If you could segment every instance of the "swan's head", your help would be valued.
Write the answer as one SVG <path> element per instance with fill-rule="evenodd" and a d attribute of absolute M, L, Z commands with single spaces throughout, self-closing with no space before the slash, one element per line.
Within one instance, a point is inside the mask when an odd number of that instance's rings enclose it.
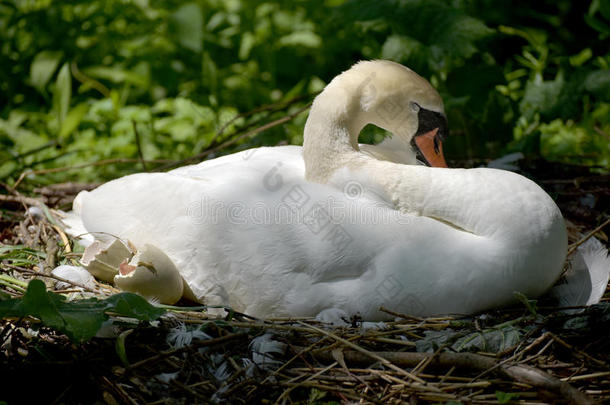
<path fill-rule="evenodd" d="M 406 148 L 410 148 L 420 161 L 431 166 L 446 166 L 442 151 L 442 141 L 448 134 L 448 126 L 441 97 L 429 82 L 407 67 L 391 61 L 376 60 L 360 62 L 333 79 L 325 89 L 316 99 L 312 108 L 312 112 L 321 110 L 331 114 L 339 123 L 344 123 L 349 129 L 351 145 L 357 149 L 357 137 L 362 128 L 370 123 L 386 130 L 399 139 Z"/>

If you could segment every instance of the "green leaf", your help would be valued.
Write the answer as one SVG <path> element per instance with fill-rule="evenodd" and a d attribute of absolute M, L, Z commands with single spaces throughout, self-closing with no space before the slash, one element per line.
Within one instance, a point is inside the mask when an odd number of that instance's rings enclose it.
<path fill-rule="evenodd" d="M 139 295 L 131 293 L 120 293 L 111 296 L 102 302 L 107 304 L 107 309 L 112 311 L 121 316 L 130 317 L 145 321 L 151 321 L 156 319 L 165 313 L 165 310 L 154 306 L 149 303 L 144 298 Z"/>
<path fill-rule="evenodd" d="M 130 364 L 127 357 L 125 343 L 126 338 L 133 332 L 133 329 L 129 329 L 122 332 L 118 337 L 115 343 L 115 350 L 118 356 L 122 363 L 125 367 L 129 367 Z"/>
<path fill-rule="evenodd" d="M 549 113 L 554 107 L 565 83 L 562 75 L 560 75 L 553 81 L 549 81 L 539 82 L 535 80 L 532 80 L 527 83 L 524 96 L 520 103 L 519 107 L 521 114 L 527 118 L 528 120 L 532 118 L 536 112 Z"/>
<path fill-rule="evenodd" d="M 600 0 L 599 3 L 599 9 L 602 15 L 605 19 L 610 20 L 610 0 Z"/>
<path fill-rule="evenodd" d="M 202 11 L 199 5 L 195 3 L 188 3 L 181 6 L 172 16 L 171 20 L 179 42 L 183 47 L 198 53 L 202 51 L 203 47 L 203 20 Z"/>
<path fill-rule="evenodd" d="M 0 301 L 0 317 L 22 317 L 31 316 L 40 319 L 43 324 L 65 334 L 76 342 L 86 341 L 95 335 L 103 323 L 108 317 L 107 312 L 112 312 L 122 316 L 129 317 L 145 321 L 150 321 L 156 319 L 164 313 L 164 309 L 154 307 L 141 297 L 130 293 L 123 293 L 112 296 L 104 300 L 99 300 L 95 298 L 66 302 L 65 297 L 46 290 L 43 282 L 39 280 L 32 280 L 22 298 Z"/>
<path fill-rule="evenodd" d="M 420 42 L 412 38 L 402 35 L 392 35 L 387 38 L 382 47 L 382 58 L 391 60 L 402 63 L 409 61 L 415 57 L 419 61 L 423 55 L 423 57 L 427 56 L 425 48 Z"/>
<path fill-rule="evenodd" d="M 59 137 L 62 138 L 72 133 L 79 125 L 82 119 L 89 109 L 88 103 L 81 103 L 70 110 L 62 123 L 60 128 Z"/>
<path fill-rule="evenodd" d="M 109 80 L 115 83 L 129 83 L 137 86 L 144 87 L 148 85 L 147 77 L 118 67 L 94 66 L 83 69 L 83 72 L 89 76 L 96 78 Z"/>
<path fill-rule="evenodd" d="M 610 101 L 610 70 L 599 70 L 590 73 L 585 80 L 584 85 L 586 90 L 592 93 L 606 101 Z"/>
<path fill-rule="evenodd" d="M 482 351 L 494 353 L 501 352 L 517 344 L 521 337 L 521 331 L 516 327 L 511 325 L 507 325 L 500 328 L 494 328 L 486 329 L 480 332 L 472 333 L 457 340 L 451 347 L 457 352 L 468 351 Z"/>
<path fill-rule="evenodd" d="M 52 51 L 46 50 L 38 53 L 34 58 L 30 66 L 30 76 L 29 80 L 30 84 L 43 94 L 45 93 L 45 87 L 55 72 L 60 62 L 63 55 L 63 51 Z"/>
<path fill-rule="evenodd" d="M 309 31 L 298 31 L 282 37 L 279 39 L 278 44 L 281 46 L 291 46 L 311 48 L 319 48 L 322 41 L 320 37 L 313 32 Z"/>
<path fill-rule="evenodd" d="M 54 107 L 58 117 L 60 124 L 63 123 L 69 109 L 71 96 L 71 76 L 68 63 L 65 63 L 60 70 L 57 77 L 54 92 Z"/>
<path fill-rule="evenodd" d="M 508 393 L 500 391 L 496 391 L 495 394 L 497 399 L 500 404 L 507 404 L 519 398 L 519 394 L 515 393 Z"/>

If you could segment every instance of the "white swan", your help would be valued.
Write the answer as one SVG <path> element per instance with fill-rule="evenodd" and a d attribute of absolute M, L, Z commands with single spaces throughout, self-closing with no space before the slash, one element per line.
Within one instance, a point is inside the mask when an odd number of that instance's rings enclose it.
<path fill-rule="evenodd" d="M 567 239 L 563 218 L 553 200 L 533 182 L 514 173 L 491 169 L 452 169 L 411 165 L 417 159 L 443 166 L 441 142 L 446 126 L 440 95 L 426 81 L 404 66 L 385 61 L 361 62 L 335 78 L 314 101 L 304 132 L 304 147 L 286 146 L 246 151 L 164 173 L 137 174 L 115 180 L 77 196 L 70 222 L 89 231 L 116 235 L 141 248 L 148 243 L 168 255 L 186 283 L 185 294 L 207 304 L 224 304 L 254 316 L 313 316 L 332 308 L 370 320 L 388 319 L 379 306 L 410 314 L 471 313 L 511 303 L 516 291 L 534 298 L 548 289 L 558 277 L 565 259 Z M 395 137 L 378 147 L 358 146 L 357 135 L 368 122 L 389 130 Z"/>

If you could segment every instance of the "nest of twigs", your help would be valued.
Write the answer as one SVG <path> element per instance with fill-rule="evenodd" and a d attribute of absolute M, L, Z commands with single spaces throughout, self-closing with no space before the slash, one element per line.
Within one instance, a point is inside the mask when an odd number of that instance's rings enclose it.
<path fill-rule="evenodd" d="M 402 403 L 461 403 L 484 404 L 593 403 L 610 401 L 610 354 L 607 334 L 610 324 L 610 304 L 607 294 L 600 304 L 568 313 L 545 305 L 544 301 L 467 317 L 420 318 L 385 310 L 395 316 L 395 321 L 367 328 L 359 319 L 349 319 L 344 326 L 325 325 L 310 319 L 279 319 L 259 320 L 231 311 L 225 320 L 208 317 L 204 309 L 172 308 L 156 322 L 138 322 L 108 313 L 112 325 L 87 342 L 76 343 L 32 317 L 7 318 L 0 321 L 0 403 L 207 403 L 309 403 L 316 404 L 349 403 L 397 404 Z M 62 185 L 27 198 L 16 193 L 0 195 L 0 258 L 2 262 L 1 299 L 20 298 L 29 279 L 43 279 L 49 289 L 73 298 L 85 295 L 103 298 L 118 291 L 100 283 L 97 288 L 84 291 L 76 286 L 56 290 L 58 278 L 49 273 L 58 263 L 78 260 L 79 254 L 73 252 L 74 243 L 52 220 L 52 212 L 34 213 L 28 207 L 69 203 L 71 194 L 81 188 Z M 556 194 L 572 193 L 583 184 L 546 182 Z M 588 222 L 576 217 L 576 228 L 584 234 L 600 224 L 599 216 Z M 602 183 L 602 198 L 608 199 L 608 187 Z"/>

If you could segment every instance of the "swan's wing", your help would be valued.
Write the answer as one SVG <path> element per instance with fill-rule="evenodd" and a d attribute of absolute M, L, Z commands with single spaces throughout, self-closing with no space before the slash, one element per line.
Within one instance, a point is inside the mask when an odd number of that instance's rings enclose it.
<path fill-rule="evenodd" d="M 199 297 L 211 294 L 222 296 L 222 291 L 213 290 L 224 284 L 231 291 L 243 291 L 257 274 L 269 281 L 269 295 L 286 289 L 284 285 L 270 286 L 288 278 L 302 277 L 305 285 L 356 279 L 366 272 L 374 258 L 363 255 L 364 248 L 345 251 L 341 248 L 369 227 L 364 223 L 350 224 L 350 235 L 338 224 L 344 221 L 350 222 L 349 215 L 361 212 L 353 208 L 360 203 L 333 187 L 305 181 L 300 147 L 279 147 L 258 149 L 247 156 L 245 152 L 178 169 L 168 173 L 146 173 L 127 176 L 107 183 L 92 191 L 79 194 L 74 209 L 84 228 L 103 241 L 115 237 L 131 241 L 138 248 L 146 244 L 160 247 L 172 260 Z M 364 244 L 374 252 L 384 231 L 371 234 L 371 242 L 366 238 L 353 242 Z M 377 208 L 372 206 L 365 214 Z"/>
<path fill-rule="evenodd" d="M 561 306 L 588 306 L 598 303 L 604 294 L 608 283 L 610 272 L 610 257 L 606 248 L 596 239 L 593 237 L 578 247 L 576 253 L 570 261 L 570 268 L 560 283 L 551 290 L 551 294 L 558 300 Z"/>

